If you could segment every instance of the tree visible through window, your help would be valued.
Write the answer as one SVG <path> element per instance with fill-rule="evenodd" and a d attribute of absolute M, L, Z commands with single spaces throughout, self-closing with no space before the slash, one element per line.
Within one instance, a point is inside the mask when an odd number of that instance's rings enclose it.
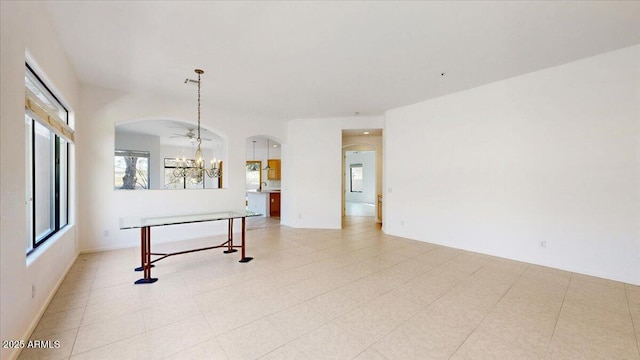
<path fill-rule="evenodd" d="M 143 151 L 121 150 L 115 150 L 114 165 L 115 172 L 114 185 L 115 189 L 149 189 L 149 163 L 150 153 Z"/>

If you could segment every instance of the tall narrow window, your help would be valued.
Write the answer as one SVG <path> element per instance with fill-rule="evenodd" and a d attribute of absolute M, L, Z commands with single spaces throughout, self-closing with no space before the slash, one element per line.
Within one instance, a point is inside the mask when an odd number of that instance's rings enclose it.
<path fill-rule="evenodd" d="M 246 190 L 253 190 L 261 188 L 262 180 L 262 161 L 258 160 L 247 160 L 246 163 Z"/>
<path fill-rule="evenodd" d="M 55 171 L 55 135 L 45 127 L 34 121 L 33 138 L 33 166 L 34 170 L 33 183 L 34 193 L 37 197 L 34 201 L 35 236 L 36 242 L 43 239 L 55 230 L 55 215 L 57 208 L 55 205 L 56 191 L 54 171 Z"/>
<path fill-rule="evenodd" d="M 58 231 L 68 224 L 68 147 L 73 138 L 73 131 L 68 125 L 68 111 L 46 86 L 30 67 L 26 64 L 25 79 L 25 120 L 27 152 L 27 197 L 29 201 L 29 225 L 26 252 L 30 253 Z"/>
<path fill-rule="evenodd" d="M 351 164 L 350 167 L 351 177 L 350 192 L 363 192 L 363 168 L 362 164 Z"/>

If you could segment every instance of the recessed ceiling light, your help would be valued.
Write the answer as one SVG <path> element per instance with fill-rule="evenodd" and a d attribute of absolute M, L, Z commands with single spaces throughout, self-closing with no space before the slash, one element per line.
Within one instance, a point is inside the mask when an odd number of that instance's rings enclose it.
<path fill-rule="evenodd" d="M 277 144 L 274 144 L 273 147 L 276 148 L 278 147 Z"/>
<path fill-rule="evenodd" d="M 363 133 L 364 135 L 368 135 L 371 133 L 368 131 L 364 131 Z"/>

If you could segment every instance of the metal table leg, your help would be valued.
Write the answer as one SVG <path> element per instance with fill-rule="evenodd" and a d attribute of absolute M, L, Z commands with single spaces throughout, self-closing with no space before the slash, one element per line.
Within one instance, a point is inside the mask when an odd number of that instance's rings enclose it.
<path fill-rule="evenodd" d="M 237 252 L 237 249 L 233 248 L 233 218 L 229 218 L 228 221 L 228 243 L 227 250 L 223 251 L 225 253 L 230 253 Z"/>
<path fill-rule="evenodd" d="M 141 228 L 141 252 L 142 262 L 143 278 L 138 280 L 133 283 L 138 284 L 142 284 L 153 283 L 157 281 L 157 278 L 151 278 L 151 267 L 153 266 L 151 263 L 151 231 L 150 227 L 146 226 Z"/>
<path fill-rule="evenodd" d="M 241 236 L 242 240 L 241 251 L 241 260 L 238 262 L 244 263 L 253 260 L 253 257 L 246 257 L 245 254 L 245 245 L 246 225 L 246 217 L 242 217 L 242 232 Z"/>

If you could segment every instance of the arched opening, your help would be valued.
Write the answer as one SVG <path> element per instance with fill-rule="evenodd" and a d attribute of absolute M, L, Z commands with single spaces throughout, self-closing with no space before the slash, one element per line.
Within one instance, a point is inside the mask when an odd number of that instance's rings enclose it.
<path fill-rule="evenodd" d="M 260 217 L 250 218 L 250 228 L 276 226 L 280 226 L 281 204 L 281 143 L 277 140 L 271 137 L 261 135 L 247 138 L 246 143 L 246 164 L 245 175 L 246 204 L 247 210 L 261 214 Z"/>
<path fill-rule="evenodd" d="M 181 165 L 194 163 L 197 144 L 197 126 L 187 122 L 178 120 L 156 119 L 144 119 L 119 123 L 115 126 L 114 163 L 114 189 L 128 188 L 133 189 L 215 189 L 224 187 L 224 164 L 227 157 L 227 142 L 225 137 L 214 131 L 201 127 L 200 132 L 201 148 L 206 168 L 214 165 L 223 167 L 222 176 L 193 176 L 189 174 L 178 174 Z M 132 173 L 136 179 L 134 186 L 123 186 L 127 172 Z"/>

